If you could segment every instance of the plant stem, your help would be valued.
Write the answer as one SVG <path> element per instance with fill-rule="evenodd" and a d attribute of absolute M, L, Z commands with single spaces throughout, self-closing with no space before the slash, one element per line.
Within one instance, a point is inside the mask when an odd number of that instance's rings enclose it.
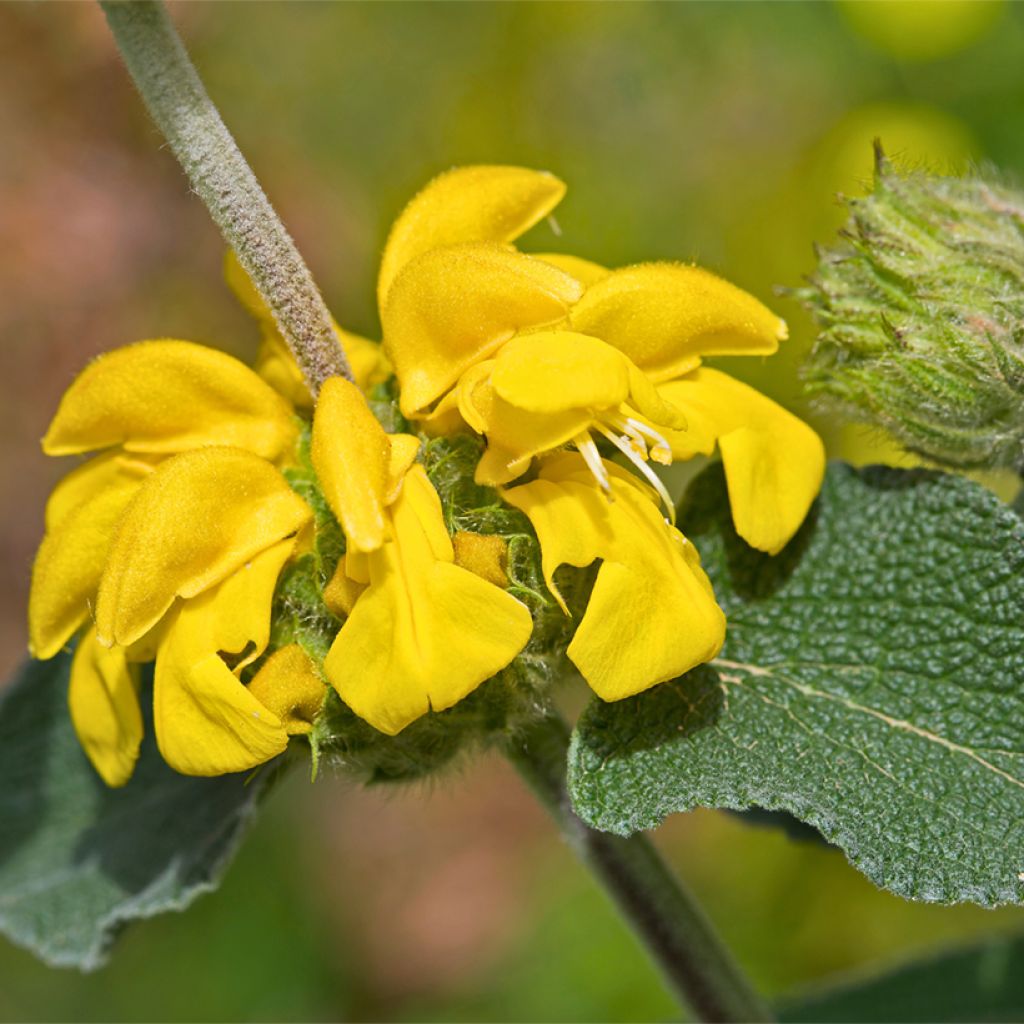
<path fill-rule="evenodd" d="M 509 740 L 504 752 L 554 817 L 565 839 L 602 885 L 648 949 L 672 989 L 702 1022 L 763 1022 L 773 1020 L 771 1012 L 739 968 L 695 900 L 672 873 L 647 838 L 639 834 L 625 838 L 591 829 L 573 811 L 566 786 L 566 773 L 569 731 L 563 719 L 552 714 L 532 724 Z"/>
<path fill-rule="evenodd" d="M 113 36 L 147 108 L 224 237 L 268 305 L 315 398 L 323 382 L 333 375 L 352 379 L 350 367 L 336 335 L 330 315 L 308 269 L 249 166 L 210 99 L 161 0 L 100 0 Z"/>

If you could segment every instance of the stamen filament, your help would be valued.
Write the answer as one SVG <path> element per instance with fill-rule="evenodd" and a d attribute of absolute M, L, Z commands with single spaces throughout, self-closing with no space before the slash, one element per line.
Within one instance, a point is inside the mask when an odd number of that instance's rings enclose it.
<path fill-rule="evenodd" d="M 630 460 L 639 470 L 656 491 L 663 502 L 667 513 L 666 517 L 671 524 L 675 525 L 675 509 L 667 490 L 663 483 L 643 459 L 638 456 L 626 440 L 613 432 L 600 423 L 595 423 L 596 428 Z"/>
<path fill-rule="evenodd" d="M 671 449 L 667 441 L 662 435 L 647 424 L 632 417 L 617 415 L 608 418 L 608 422 L 621 432 L 632 437 L 636 435 L 646 440 L 645 449 L 649 446 L 649 457 L 660 464 L 665 465 L 671 464 L 672 458 Z"/>
<path fill-rule="evenodd" d="M 611 494 L 610 482 L 608 474 L 596 445 L 588 431 L 584 431 L 573 438 L 573 442 L 600 486 L 610 498 Z"/>

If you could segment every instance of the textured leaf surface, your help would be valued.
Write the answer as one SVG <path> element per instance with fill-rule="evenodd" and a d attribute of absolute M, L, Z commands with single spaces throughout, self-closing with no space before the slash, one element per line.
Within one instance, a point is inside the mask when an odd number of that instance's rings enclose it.
<path fill-rule="evenodd" d="M 578 724 L 570 760 L 570 784 L 578 814 L 595 827 L 624 834 L 657 825 L 668 814 L 697 806 L 786 810 L 815 827 L 877 884 L 906 897 L 942 902 L 1021 903 L 1024 890 L 1024 529 L 1018 517 L 976 484 L 943 474 L 832 466 L 812 515 L 792 543 L 773 559 L 740 542 L 731 526 L 721 470 L 713 466 L 694 483 L 683 514 L 683 531 L 696 542 L 730 622 L 721 657 L 680 679 L 618 704 L 591 703 Z"/>
<path fill-rule="evenodd" d="M 165 766 L 150 738 L 146 740 L 133 780 L 121 790 L 108 790 L 85 759 L 71 726 L 65 701 L 70 655 L 62 654 L 49 662 L 27 662 L 0 702 L 0 931 L 50 964 L 91 970 L 102 965 L 114 936 L 127 922 L 186 907 L 201 893 L 215 888 L 252 816 L 270 773 L 265 771 L 247 783 L 241 775 L 199 780 L 178 775 Z"/>
<path fill-rule="evenodd" d="M 779 1017 L 783 1022 L 858 1023 L 899 1021 L 908 1024 L 932 1022 L 1024 1021 L 1024 973 L 1019 969 L 1024 956 L 1024 936 L 1005 938 L 993 938 L 976 946 L 946 952 L 935 957 L 905 965 L 885 974 L 849 982 L 833 989 L 816 992 L 783 1007 Z"/>

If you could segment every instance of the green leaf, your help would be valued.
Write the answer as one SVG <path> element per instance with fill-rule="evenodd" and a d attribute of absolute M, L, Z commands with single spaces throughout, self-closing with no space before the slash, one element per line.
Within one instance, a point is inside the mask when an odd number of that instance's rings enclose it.
<path fill-rule="evenodd" d="M 1024 936 L 992 938 L 974 947 L 950 951 L 929 959 L 910 963 L 888 973 L 866 979 L 852 980 L 842 985 L 809 994 L 784 1006 L 779 1018 L 788 1024 L 803 1022 L 879 1022 L 898 1021 L 912 1024 L 916 1022 L 1019 1021 L 1024 1019 L 1024 973 L 1019 969 L 1024 956 Z"/>
<path fill-rule="evenodd" d="M 732 529 L 721 468 L 713 466 L 694 482 L 681 526 L 696 543 L 730 622 L 721 656 L 682 678 L 615 705 L 594 701 L 580 718 L 570 755 L 570 785 L 577 813 L 596 828 L 626 834 L 658 825 L 667 814 L 699 807 L 784 809 L 816 828 L 876 884 L 908 898 L 940 902 L 1020 903 L 1024 887 L 1024 523 L 976 483 L 942 474 L 832 465 L 815 508 L 795 540 L 775 559 L 748 548 Z"/>
<path fill-rule="evenodd" d="M 127 922 L 186 907 L 199 895 L 216 888 L 250 821 L 274 771 L 265 769 L 248 781 L 240 775 L 201 780 L 178 775 L 165 765 L 150 738 L 145 742 L 133 779 L 124 789 L 108 790 L 84 757 L 70 723 L 65 699 L 71 655 L 65 652 L 48 662 L 26 662 L 0 703 L 0 931 L 50 964 L 91 970 L 103 965 L 114 937 Z"/>

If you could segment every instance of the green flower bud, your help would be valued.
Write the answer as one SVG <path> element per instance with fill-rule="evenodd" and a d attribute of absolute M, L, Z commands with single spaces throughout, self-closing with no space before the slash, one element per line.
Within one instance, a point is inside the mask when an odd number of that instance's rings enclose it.
<path fill-rule="evenodd" d="M 963 468 L 1024 467 L 1024 194 L 976 176 L 957 178 L 895 172 L 876 142 L 876 175 L 870 195 L 845 201 L 851 216 L 836 245 L 818 251 L 819 266 L 808 286 L 794 292 L 814 316 L 820 333 L 802 372 L 809 391 L 856 420 L 883 427 L 911 451 L 942 464 Z"/>

